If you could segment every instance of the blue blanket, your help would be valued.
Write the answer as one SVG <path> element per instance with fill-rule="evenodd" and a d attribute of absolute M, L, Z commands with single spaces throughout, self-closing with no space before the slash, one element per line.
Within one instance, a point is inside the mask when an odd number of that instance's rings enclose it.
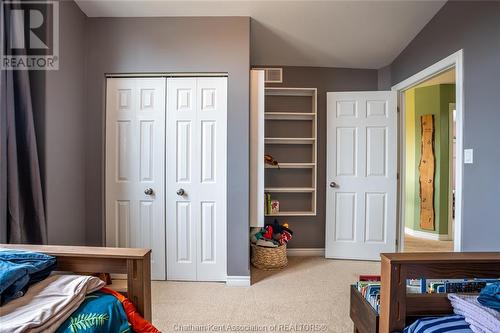
<path fill-rule="evenodd" d="M 478 298 L 478 302 L 482 305 L 490 308 L 500 312 L 500 282 L 496 282 L 488 285 L 482 290 Z"/>
<path fill-rule="evenodd" d="M 54 257 L 40 253 L 27 251 L 9 250 L 0 250 L 0 306 L 13 299 L 23 296 L 29 286 L 46 278 L 56 266 L 56 260 Z"/>
<path fill-rule="evenodd" d="M 127 333 L 132 331 L 125 312 L 122 305 L 118 299 L 111 295 L 100 291 L 97 291 L 86 296 L 85 300 L 79 307 L 59 328 L 55 333 L 106 333 L 110 332 L 117 333 Z"/>
<path fill-rule="evenodd" d="M 404 329 L 403 333 L 472 333 L 474 332 L 470 329 L 470 325 L 465 321 L 464 317 L 457 315 L 450 315 L 452 316 L 436 317 L 430 317 L 417 320 L 413 324 L 409 326 Z"/>

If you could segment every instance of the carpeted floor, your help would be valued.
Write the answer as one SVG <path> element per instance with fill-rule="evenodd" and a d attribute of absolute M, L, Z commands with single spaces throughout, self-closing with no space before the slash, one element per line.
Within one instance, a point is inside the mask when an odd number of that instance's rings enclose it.
<path fill-rule="evenodd" d="M 289 257 L 289 267 L 279 271 L 266 272 L 252 269 L 253 286 L 249 287 L 228 287 L 221 283 L 183 282 L 153 282 L 152 292 L 153 304 L 153 323 L 163 332 L 193 332 L 197 331 L 214 332 L 244 331 L 249 332 L 266 331 L 277 331 L 312 332 L 311 326 L 304 327 L 299 325 L 315 325 L 316 331 L 343 333 L 352 332 L 352 325 L 349 315 L 349 285 L 356 281 L 359 274 L 379 274 L 380 264 L 376 262 L 329 260 L 318 257 Z"/>

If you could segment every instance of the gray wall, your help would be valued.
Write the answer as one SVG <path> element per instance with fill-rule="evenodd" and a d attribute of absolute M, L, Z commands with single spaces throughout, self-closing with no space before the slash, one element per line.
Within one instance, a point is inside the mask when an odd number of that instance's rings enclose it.
<path fill-rule="evenodd" d="M 339 91 L 348 91 L 377 90 L 378 84 L 377 70 L 363 69 L 328 68 L 322 67 L 294 67 L 272 66 L 273 67 L 283 67 L 283 84 L 269 84 L 266 86 L 303 87 L 312 87 L 318 89 L 317 119 L 318 123 L 318 169 L 317 180 L 318 184 L 317 201 L 317 215 L 313 217 L 287 217 L 290 227 L 294 232 L 294 238 L 289 244 L 289 248 L 323 248 L 325 245 L 325 222 L 326 168 L 326 92 Z M 266 222 L 272 222 L 273 218 L 268 218 Z M 280 222 L 285 220 L 281 217 Z M 267 67 L 265 66 L 254 66 L 257 67 Z"/>
<path fill-rule="evenodd" d="M 103 245 L 103 192 L 104 164 L 103 160 L 105 73 L 156 72 L 228 72 L 228 186 L 228 275 L 249 275 L 248 251 L 249 199 L 249 111 L 250 21 L 249 17 L 238 17 L 184 18 L 88 18 L 88 46 L 86 136 L 86 236 L 88 244 Z"/>
<path fill-rule="evenodd" d="M 32 98 L 43 189 L 46 208 L 48 239 L 49 244 L 76 245 L 85 245 L 85 136 L 84 120 L 86 116 L 85 90 L 86 17 L 73 1 L 60 1 L 60 69 L 56 71 L 30 71 L 30 78 L 32 89 Z"/>
<path fill-rule="evenodd" d="M 390 66 L 386 66 L 378 70 L 378 90 L 382 91 L 387 90 L 391 90 L 391 68 Z"/>
<path fill-rule="evenodd" d="M 474 165 L 464 165 L 463 188 L 463 251 L 500 251 L 500 217 L 499 209 L 500 199 L 500 151 L 499 147 L 500 139 L 500 99 L 500 2 L 473 2 L 449 1 L 391 64 L 391 80 L 393 85 L 401 81 L 458 50 L 463 49 L 464 57 L 464 148 L 474 148 Z"/>

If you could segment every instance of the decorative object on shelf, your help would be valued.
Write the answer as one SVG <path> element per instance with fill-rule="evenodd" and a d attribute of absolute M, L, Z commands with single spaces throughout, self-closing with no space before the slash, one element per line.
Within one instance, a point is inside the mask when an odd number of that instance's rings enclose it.
<path fill-rule="evenodd" d="M 280 210 L 280 204 L 278 200 L 271 200 L 271 210 L 270 214 L 272 215 L 276 215 L 279 214 Z"/>
<path fill-rule="evenodd" d="M 293 231 L 289 229 L 287 223 L 280 225 L 276 218 L 272 224 L 268 224 L 263 228 L 252 228 L 250 232 L 250 237 L 252 250 L 251 261 L 254 266 L 260 269 L 268 270 L 281 268 L 286 266 L 288 262 L 287 261 L 286 249 L 287 243 L 293 238 Z"/>
<path fill-rule="evenodd" d="M 272 155 L 267 154 L 265 155 L 264 156 L 264 160 L 265 164 L 267 164 L 273 166 L 277 166 L 279 170 L 280 166 L 278 161 L 274 159 Z"/>
<path fill-rule="evenodd" d="M 272 207 L 271 206 L 271 194 L 269 193 L 265 193 L 265 215 L 267 215 L 271 214 Z"/>
<path fill-rule="evenodd" d="M 432 114 L 421 116 L 421 129 L 422 133 L 421 146 L 421 154 L 419 166 L 420 201 L 420 227 L 425 230 L 435 230 L 434 192 L 435 163 L 434 146 L 434 119 Z"/>

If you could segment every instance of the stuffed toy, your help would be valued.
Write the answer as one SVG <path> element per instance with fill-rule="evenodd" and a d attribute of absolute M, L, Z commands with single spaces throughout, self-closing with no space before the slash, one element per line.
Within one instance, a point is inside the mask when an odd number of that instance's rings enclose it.
<path fill-rule="evenodd" d="M 282 231 L 285 231 L 291 234 L 292 235 L 293 235 L 293 231 L 287 227 L 282 227 Z"/>
<path fill-rule="evenodd" d="M 263 234 L 263 238 L 270 240 L 274 239 L 273 238 L 273 227 L 270 225 L 269 225 L 265 227 L 265 233 Z"/>
<path fill-rule="evenodd" d="M 279 240 L 279 243 L 282 245 L 286 244 L 286 243 L 292 239 L 292 235 L 287 231 L 283 231 Z"/>

